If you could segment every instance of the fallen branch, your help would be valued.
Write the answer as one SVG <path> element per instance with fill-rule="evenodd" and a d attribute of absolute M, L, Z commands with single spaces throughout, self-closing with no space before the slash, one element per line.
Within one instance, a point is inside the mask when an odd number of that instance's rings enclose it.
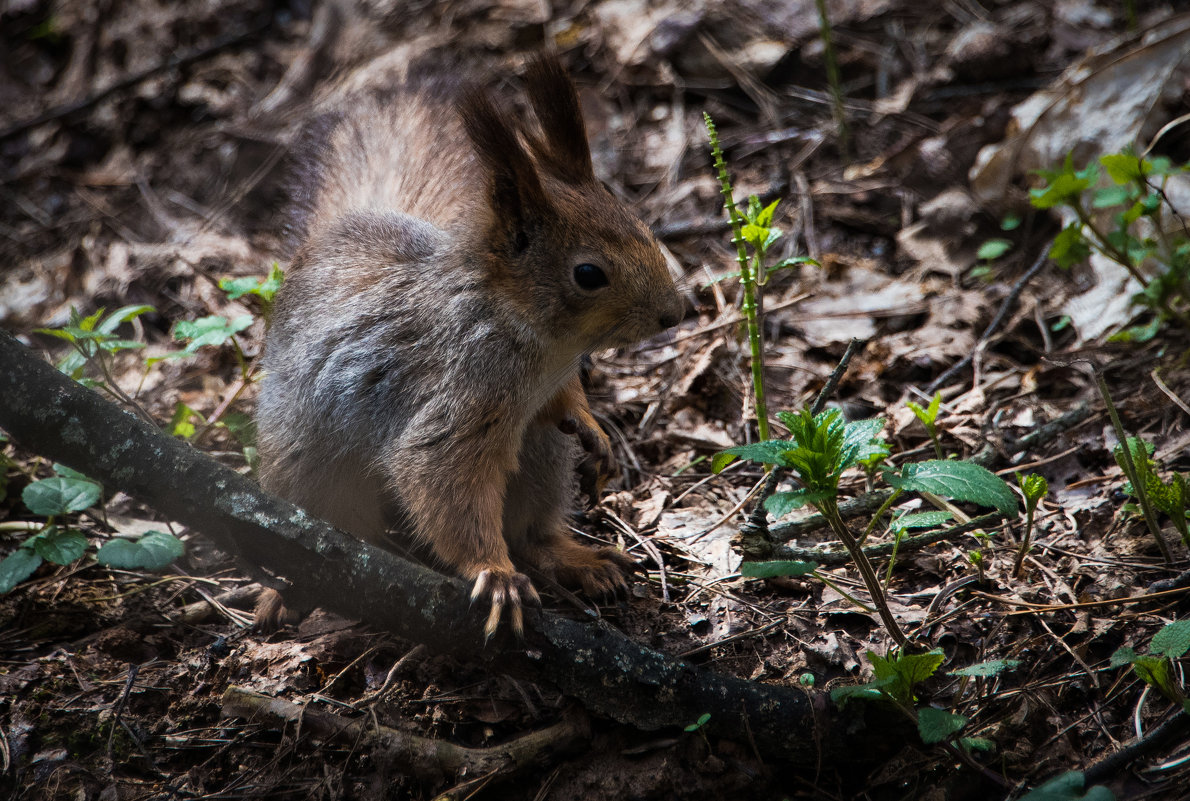
<path fill-rule="evenodd" d="M 231 685 L 222 696 L 222 713 L 224 717 L 237 717 L 272 728 L 284 728 L 290 724 L 299 726 L 302 733 L 322 742 L 335 742 L 358 746 L 365 743 L 384 750 L 386 758 L 392 760 L 395 767 L 426 782 L 439 782 L 463 776 L 474 778 L 500 774 L 507 778 L 525 769 L 537 767 L 555 754 L 564 753 L 589 739 L 589 726 L 582 714 L 570 714 L 554 725 L 522 736 L 498 746 L 483 748 L 470 748 L 446 741 L 424 737 L 382 725 L 370 725 L 371 718 L 353 719 Z"/>
<path fill-rule="evenodd" d="M 266 494 L 252 481 L 123 411 L 63 375 L 0 330 L 0 425 L 23 447 L 80 471 L 113 490 L 119 489 L 201 534 L 257 570 L 290 578 L 286 604 L 300 610 L 319 606 L 461 658 L 484 661 L 492 668 L 531 680 L 549 682 L 583 703 L 588 710 L 643 729 L 686 725 L 709 713 L 708 733 L 755 745 L 762 754 L 805 766 L 876 761 L 910 736 L 903 721 L 875 707 L 841 714 L 825 694 L 760 684 L 713 673 L 636 644 L 603 621 L 578 622 L 527 609 L 525 642 L 517 643 L 504 632 L 485 648 L 482 616 L 470 606 L 468 586 L 341 533 L 290 504 Z M 857 713 L 876 720 L 860 743 L 856 740 Z"/>

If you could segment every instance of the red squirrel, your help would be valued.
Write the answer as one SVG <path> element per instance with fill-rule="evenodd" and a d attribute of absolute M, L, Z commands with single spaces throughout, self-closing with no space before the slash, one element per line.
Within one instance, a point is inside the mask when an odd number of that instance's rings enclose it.
<path fill-rule="evenodd" d="M 523 88 L 538 125 L 529 127 L 476 86 L 423 81 L 351 96 L 316 124 L 298 182 L 300 242 L 276 302 L 267 337 L 257 412 L 262 486 L 363 540 L 379 544 L 390 529 L 426 544 L 441 563 L 473 584 L 472 598 L 490 603 L 485 633 L 492 636 L 507 605 L 514 632 L 523 630 L 522 605 L 540 600 L 517 561 L 593 595 L 621 589 L 632 560 L 613 548 L 591 549 L 575 542 L 565 528 L 576 460 L 575 437 L 606 458 L 608 440 L 591 415 L 578 373 L 581 356 L 598 349 L 629 345 L 679 323 L 684 305 L 650 230 L 595 177 L 576 89 L 555 57 L 544 55 L 528 65 Z M 281 611 L 275 596 L 258 604 L 258 621 Z"/>

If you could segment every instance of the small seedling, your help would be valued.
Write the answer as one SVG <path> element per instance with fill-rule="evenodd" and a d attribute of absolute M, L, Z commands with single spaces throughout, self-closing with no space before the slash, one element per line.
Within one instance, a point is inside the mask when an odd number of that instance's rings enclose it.
<path fill-rule="evenodd" d="M 59 565 L 68 565 L 82 557 L 91 545 L 81 531 L 58 524 L 60 519 L 89 509 L 100 500 L 102 489 L 98 483 L 62 465 L 54 465 L 57 476 L 36 481 L 28 485 L 22 493 L 22 501 L 33 514 L 47 518 L 41 529 L 0 562 L 0 595 L 6 594 L 34 573 L 43 561 Z M 113 540 L 98 549 L 96 559 L 102 564 L 120 568 L 162 569 L 183 553 L 182 543 L 171 535 L 151 530 L 137 541 Z"/>
<path fill-rule="evenodd" d="M 248 296 L 256 298 L 261 308 L 261 314 L 267 321 L 271 316 L 275 296 L 283 281 L 284 275 L 277 262 L 274 262 L 265 278 L 252 277 L 224 278 L 219 281 L 219 286 L 227 295 L 230 300 L 240 300 Z"/>
<path fill-rule="evenodd" d="M 936 421 L 940 409 L 941 397 L 941 392 L 937 391 L 926 408 L 912 401 L 907 401 L 906 405 L 924 426 L 931 440 L 938 459 L 944 459 L 945 457 L 938 435 Z"/>
<path fill-rule="evenodd" d="M 1048 492 L 1048 484 L 1045 478 L 1037 474 L 1021 476 L 1018 472 L 1017 476 L 1019 485 L 1025 500 L 1026 514 L 1026 522 L 1022 542 L 1017 554 L 1013 571 L 1014 578 L 1019 577 L 1022 569 L 1024 559 L 1029 550 L 1034 523 L 1034 514 L 1039 502 Z"/>
<path fill-rule="evenodd" d="M 116 332 L 119 326 L 155 309 L 145 304 L 121 307 L 105 317 L 103 307 L 84 318 L 72 306 L 68 325 L 58 329 L 40 328 L 36 332 L 67 341 L 73 349 L 57 365 L 59 370 L 85 386 L 105 392 L 119 402 L 130 407 L 147 419 L 152 419 L 119 385 L 112 374 L 112 356 L 120 351 L 143 349 L 144 343 L 120 337 Z M 89 367 L 101 376 L 97 379 L 86 376 Z"/>
<path fill-rule="evenodd" d="M 1121 647 L 1112 656 L 1110 665 L 1114 668 L 1130 664 L 1134 673 L 1148 685 L 1156 689 L 1169 700 L 1190 715 L 1190 701 L 1176 679 L 1173 667 L 1173 660 L 1180 659 L 1190 648 L 1190 619 L 1169 623 L 1155 634 L 1149 646 L 1149 655 L 1140 655 L 1130 647 Z"/>
<path fill-rule="evenodd" d="M 807 409 L 799 413 L 779 412 L 777 416 L 790 432 L 789 441 L 772 440 L 728 449 L 716 454 L 711 468 L 718 473 L 737 457 L 768 465 L 777 465 L 793 473 L 802 486 L 795 490 L 775 493 L 765 501 L 764 508 L 777 518 L 807 504 L 816 508 L 843 543 L 861 575 L 883 623 L 899 647 L 908 642 L 892 615 L 882 586 L 870 562 L 838 511 L 838 483 L 843 472 L 887 447 L 880 437 L 883 420 L 863 420 L 844 423 L 840 411 L 832 409 L 813 415 Z M 906 491 L 923 492 L 994 507 L 1007 518 L 1017 514 L 1017 499 L 1004 481 L 984 468 L 970 462 L 939 460 L 905 465 L 897 472 L 885 470 L 882 478 L 895 489 L 893 499 Z"/>
<path fill-rule="evenodd" d="M 1118 443 L 1112 451 L 1117 463 L 1130 479 L 1122 488 L 1125 493 L 1138 499 L 1138 503 L 1143 496 L 1156 511 L 1163 512 L 1168 516 L 1185 544 L 1190 546 L 1190 534 L 1187 523 L 1187 480 L 1185 474 L 1173 472 L 1167 482 L 1157 473 L 1161 466 L 1153 457 L 1154 445 L 1140 438 L 1130 437 L 1126 454 L 1124 444 Z M 1159 530 L 1151 533 L 1156 537 L 1160 537 Z M 1137 486 L 1143 486 L 1143 494 Z M 1130 460 L 1132 468 L 1127 467 Z"/>
<path fill-rule="evenodd" d="M 890 530 L 893 535 L 893 548 L 890 555 L 884 582 L 886 587 L 891 580 L 892 571 L 896 561 L 899 546 L 909 530 L 934 528 L 948 523 L 952 517 L 951 512 L 940 510 L 926 512 L 902 514 L 894 518 L 890 526 Z"/>
<path fill-rule="evenodd" d="M 1144 342 L 1156 335 L 1162 324 L 1170 319 L 1190 330 L 1190 235 L 1184 225 L 1167 226 L 1166 217 L 1177 217 L 1164 189 L 1171 176 L 1187 171 L 1187 166 L 1177 166 L 1165 157 L 1143 158 L 1127 151 L 1103 156 L 1078 170 L 1069 155 L 1060 169 L 1037 171 L 1044 183 L 1030 192 L 1032 205 L 1040 209 L 1069 207 L 1077 218 L 1059 233 L 1051 247 L 1050 257 L 1063 268 L 1085 261 L 1095 251 L 1125 268 L 1143 289 L 1131 298 L 1135 304 L 1154 310 L 1155 318 L 1147 324 L 1129 328 L 1110 337 L 1114 341 Z M 1105 228 L 1092 211 L 1114 210 L 1109 227 Z M 1101 168 L 1108 176 L 1112 185 L 1099 188 Z M 1146 262 L 1157 266 L 1155 274 L 1141 268 Z"/>
<path fill-rule="evenodd" d="M 782 235 L 782 231 L 771 224 L 779 200 L 764 207 L 756 196 L 751 196 L 745 211 L 741 212 L 734 200 L 734 190 L 727 169 L 716 128 L 709 114 L 704 112 L 704 121 L 710 142 L 714 166 L 733 234 L 732 242 L 735 246 L 742 294 L 741 307 L 748 335 L 756 421 L 760 439 L 768 440 L 769 430 L 764 379 L 764 353 L 762 337 L 763 304 L 761 291 L 770 276 L 777 271 L 805 263 L 816 264 L 813 260 L 806 257 L 787 258 L 771 266 L 767 264 L 768 250 Z M 753 255 L 749 258 L 746 246 L 751 246 Z"/>
<path fill-rule="evenodd" d="M 841 705 L 853 700 L 876 700 L 890 703 L 916 723 L 923 742 L 927 744 L 947 744 L 961 731 L 968 721 L 966 716 L 929 706 L 919 706 L 916 687 L 933 676 L 945 660 L 943 652 L 938 648 L 922 654 L 892 652 L 887 658 L 870 651 L 866 655 L 873 668 L 874 680 L 866 684 L 836 687 L 831 693 L 832 700 Z M 951 675 L 968 676 L 993 676 L 1020 664 L 1014 660 L 997 660 L 970 666 L 965 669 L 953 671 Z M 978 750 L 991 750 L 993 744 L 984 738 L 964 737 L 956 739 L 957 746 L 965 751 Z"/>

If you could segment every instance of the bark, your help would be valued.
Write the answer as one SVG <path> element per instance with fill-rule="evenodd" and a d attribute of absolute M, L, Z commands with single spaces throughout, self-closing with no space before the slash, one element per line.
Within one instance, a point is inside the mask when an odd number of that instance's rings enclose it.
<path fill-rule="evenodd" d="M 120 490 L 199 533 L 246 564 L 292 580 L 285 590 L 286 604 L 299 609 L 326 608 L 428 646 L 529 680 L 550 682 L 594 712 L 643 729 L 688 725 L 709 712 L 708 733 L 752 744 L 761 754 L 806 766 L 859 761 L 871 763 L 911 735 L 900 721 L 873 707 L 853 704 L 840 712 L 824 694 L 756 683 L 719 675 L 637 644 L 603 621 L 577 622 L 538 610 L 526 609 L 525 641 L 519 643 L 504 631 L 486 645 L 482 631 L 486 610 L 471 609 L 467 585 L 345 535 L 289 503 L 265 494 L 254 482 L 122 410 L 58 372 L 6 333 L 0 330 L 0 427 L 22 446 L 100 481 L 109 491 Z M 852 738 L 867 715 L 870 727 L 861 744 Z"/>

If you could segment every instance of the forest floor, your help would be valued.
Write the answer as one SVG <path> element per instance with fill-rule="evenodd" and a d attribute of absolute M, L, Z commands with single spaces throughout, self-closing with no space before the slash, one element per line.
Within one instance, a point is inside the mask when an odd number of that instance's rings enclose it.
<path fill-rule="evenodd" d="M 112 0 L 98 3 L 11 0 L 0 12 L 0 325 L 57 361 L 66 345 L 34 330 L 69 325 L 70 316 L 142 304 L 153 308 L 118 330 L 145 347 L 118 352 L 106 377 L 163 426 L 243 473 L 253 459 L 250 424 L 264 323 L 254 295 L 232 300 L 220 280 L 264 275 L 284 257 L 279 173 L 306 100 L 338 74 L 383 57 L 444 59 L 495 83 L 549 41 L 579 84 L 598 174 L 652 226 L 680 269 L 689 305 L 680 328 L 634 348 L 593 355 L 591 405 L 614 442 L 619 470 L 600 502 L 573 521 L 585 537 L 625 548 L 644 567 L 627 597 L 599 605 L 598 614 L 637 642 L 739 679 L 823 690 L 872 680 L 869 652 L 884 655 L 894 644 L 878 618 L 841 594 L 868 598 L 853 564 L 819 568 L 826 578 L 743 578 L 737 534 L 764 472 L 749 462 L 712 476 L 711 455 L 757 438 L 735 280 L 734 257 L 701 121 L 704 110 L 718 123 L 739 198 L 778 199 L 776 258 L 810 254 L 818 263 L 775 273 L 764 289 L 769 410 L 808 408 L 854 337 L 863 343 L 830 400 L 849 419 L 881 417 L 895 465 L 935 458 L 935 444 L 906 402 L 928 406 L 941 377 L 936 445 L 947 458 L 978 455 L 1015 488 L 1017 472 L 1048 480 L 1022 571 L 1013 571 L 1025 523 L 1015 519 L 898 554 L 886 580 L 898 624 L 942 655 L 940 672 L 919 688 L 918 703 L 965 716 L 962 735 L 991 741 L 971 754 L 911 740 L 863 767 L 794 769 L 699 729 L 645 732 L 595 717 L 583 745 L 514 776 L 446 776 L 399 771 L 376 741 L 326 738 L 299 722 L 246 722 L 223 704 L 228 687 L 246 688 L 324 712 L 470 746 L 496 745 L 576 713 L 558 690 L 494 674 L 322 611 L 269 637 L 251 630 L 246 574 L 196 533 L 175 526 L 187 553 L 159 572 L 100 566 L 91 552 L 64 565 L 44 564 L 0 600 L 0 786 L 19 799 L 490 797 L 536 799 L 792 798 L 1009 799 L 1067 770 L 1084 770 L 1179 712 L 1111 656 L 1124 645 L 1145 654 L 1155 633 L 1190 609 L 1188 588 L 1152 589 L 1190 567 L 1186 546 L 1162 515 L 1168 562 L 1137 511 L 1112 452 L 1118 440 L 1094 380 L 1102 374 L 1128 433 L 1152 443 L 1160 477 L 1190 469 L 1188 333 L 1171 320 L 1153 336 L 1109 337 L 1155 318 L 1129 301 L 1137 284 L 1107 259 L 1037 264 L 1065 223 L 1029 205 L 1027 190 L 1073 150 L 1077 166 L 1136 142 L 1180 165 L 1190 159 L 1188 127 L 1161 128 L 1187 109 L 1190 23 L 1161 4 L 1093 2 L 851 0 L 830 3 L 848 132 L 844 145 L 833 117 L 814 2 L 694 2 L 352 2 L 329 28 L 308 2 Z M 1190 799 L 1190 732 L 1181 733 L 1101 780 L 1120 799 Z M 23 504 L 23 490 L 55 468 L 12 442 L 0 442 L 0 556 L 12 554 L 46 523 Z M 170 525 L 119 491 L 66 522 L 97 545 Z M 231 340 L 146 366 L 146 359 L 178 351 L 177 324 L 215 316 L 250 323 Z M 783 527 L 789 545 L 810 548 L 837 540 L 824 527 Z M 1090 412 L 1031 448 L 1014 443 L 1085 404 Z M 586 601 L 545 593 L 546 606 L 582 618 Z M 841 480 L 842 497 L 864 496 L 870 479 L 853 469 Z M 997 674 L 965 680 L 951 670 L 1007 659 Z M 958 502 L 946 526 L 988 510 Z M 928 499 L 908 495 L 893 512 L 933 509 Z M 869 542 L 893 539 L 886 515 Z M 879 742 L 880 732 L 855 732 L 857 744 Z"/>

